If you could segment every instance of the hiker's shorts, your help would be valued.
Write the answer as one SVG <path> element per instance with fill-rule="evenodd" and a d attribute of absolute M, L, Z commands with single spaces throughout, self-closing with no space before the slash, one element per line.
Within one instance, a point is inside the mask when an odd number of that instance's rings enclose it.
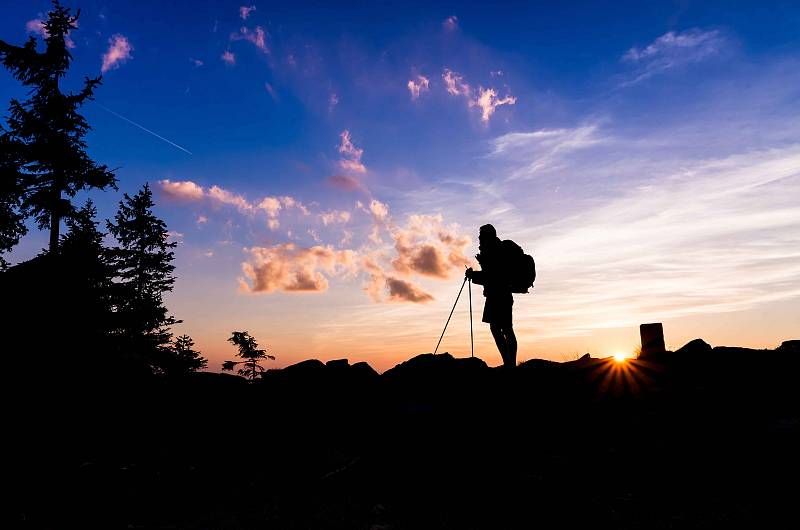
<path fill-rule="evenodd" d="M 486 297 L 482 319 L 483 322 L 492 324 L 493 323 L 505 327 L 512 327 L 512 315 L 513 297 L 511 293 L 505 293 L 503 294 L 491 294 Z"/>

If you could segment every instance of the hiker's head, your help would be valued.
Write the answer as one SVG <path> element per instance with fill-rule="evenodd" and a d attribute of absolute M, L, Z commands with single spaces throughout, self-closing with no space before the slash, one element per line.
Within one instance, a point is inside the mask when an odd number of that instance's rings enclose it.
<path fill-rule="evenodd" d="M 493 225 L 489 224 L 484 224 L 486 225 L 481 226 L 479 230 L 479 239 L 483 240 L 487 240 L 497 238 L 496 230 Z"/>
<path fill-rule="evenodd" d="M 499 241 L 495 228 L 491 224 L 487 224 L 480 227 L 479 236 L 479 247 L 484 250 L 492 247 L 496 245 Z"/>
<path fill-rule="evenodd" d="M 496 230 L 492 224 L 486 224 L 481 226 L 479 232 L 479 240 L 480 244 L 484 244 L 492 242 L 498 239 L 497 236 Z"/>

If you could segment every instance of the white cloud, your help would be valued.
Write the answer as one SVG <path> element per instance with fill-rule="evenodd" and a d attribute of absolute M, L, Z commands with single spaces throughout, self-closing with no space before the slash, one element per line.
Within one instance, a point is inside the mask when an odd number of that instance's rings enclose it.
<path fill-rule="evenodd" d="M 458 17 L 454 15 L 450 15 L 444 20 L 442 24 L 445 30 L 450 31 L 455 31 L 458 27 Z"/>
<path fill-rule="evenodd" d="M 623 55 L 622 61 L 635 66 L 633 76 L 621 85 L 628 86 L 639 82 L 665 71 L 703 60 L 719 53 L 725 45 L 725 39 L 718 30 L 705 31 L 698 29 L 692 29 L 682 32 L 671 31 L 659 37 L 650 44 L 642 48 L 632 47 Z"/>

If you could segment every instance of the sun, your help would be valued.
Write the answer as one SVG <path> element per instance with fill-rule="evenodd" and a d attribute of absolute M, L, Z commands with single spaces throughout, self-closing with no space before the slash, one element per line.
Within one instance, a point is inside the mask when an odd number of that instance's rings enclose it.
<path fill-rule="evenodd" d="M 618 352 L 613 354 L 613 357 L 616 363 L 624 363 L 630 357 L 626 354 L 621 352 Z"/>

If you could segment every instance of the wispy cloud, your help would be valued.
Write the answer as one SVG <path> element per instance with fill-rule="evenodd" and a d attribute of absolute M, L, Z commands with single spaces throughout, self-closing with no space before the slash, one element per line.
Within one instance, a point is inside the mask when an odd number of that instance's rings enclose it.
<path fill-rule="evenodd" d="M 227 50 L 222 53 L 220 57 L 222 61 L 229 65 L 235 65 L 236 61 L 236 58 L 234 53 L 228 50 Z"/>
<path fill-rule="evenodd" d="M 230 39 L 232 41 L 244 40 L 252 44 L 261 52 L 265 54 L 269 54 L 270 50 L 267 44 L 267 34 L 261 26 L 256 26 L 254 30 L 243 26 L 240 28 L 239 32 L 231 34 Z"/>
<path fill-rule="evenodd" d="M 252 13 L 256 11 L 256 6 L 254 5 L 250 5 L 252 6 L 240 6 L 239 9 L 239 14 L 241 19 L 246 21 L 251 14 Z"/>
<path fill-rule="evenodd" d="M 635 69 L 632 77 L 623 83 L 623 87 L 637 83 L 662 72 L 689 64 L 701 61 L 719 53 L 725 45 L 725 40 L 721 33 L 717 30 L 704 31 L 699 29 L 691 29 L 683 32 L 671 31 L 659 37 L 650 44 L 642 48 L 636 47 L 630 48 L 622 57 L 623 62 L 634 65 Z"/>
<path fill-rule="evenodd" d="M 463 76 L 445 67 L 442 76 L 443 82 L 448 93 L 453 96 L 461 96 L 466 100 L 468 108 L 479 108 L 481 112 L 481 120 L 485 126 L 488 124 L 491 117 L 499 106 L 516 104 L 517 98 L 509 94 L 503 97 L 498 97 L 498 93 L 496 89 L 479 86 L 477 91 L 468 83 L 464 80 Z"/>
<path fill-rule="evenodd" d="M 349 130 L 344 130 L 340 135 L 340 144 L 337 151 L 343 156 L 338 163 L 340 168 L 345 171 L 350 171 L 358 173 L 366 173 L 366 168 L 361 161 L 363 154 L 363 149 L 357 147 L 353 144 Z"/>
<path fill-rule="evenodd" d="M 619 136 L 611 137 L 594 126 L 505 135 L 493 141 L 494 156 L 512 165 L 507 174 L 508 190 L 519 190 L 513 179 L 539 177 L 536 194 L 511 198 L 512 204 L 559 200 L 557 191 L 540 180 L 543 170 L 555 180 L 560 175 L 575 176 L 569 201 L 582 206 L 555 217 L 551 207 L 548 220 L 520 225 L 512 236 L 536 256 L 539 275 L 536 308 L 524 314 L 520 329 L 538 328 L 537 336 L 562 337 L 597 329 L 632 326 L 644 321 L 748 309 L 765 302 L 800 296 L 800 207 L 793 198 L 800 196 L 800 146 L 754 151 L 703 160 L 684 159 L 675 148 L 661 155 L 650 147 L 656 142 L 637 142 Z M 611 177 L 616 176 L 613 192 L 600 192 L 596 187 Z M 575 157 L 580 149 L 593 150 L 590 157 Z"/>
<path fill-rule="evenodd" d="M 101 73 L 105 73 L 112 69 L 115 69 L 132 58 L 133 47 L 125 36 L 120 34 L 114 34 L 108 41 L 109 47 L 102 57 Z"/>
<path fill-rule="evenodd" d="M 429 79 L 422 75 L 417 75 L 416 78 L 408 81 L 407 86 L 410 92 L 412 101 L 418 99 L 421 94 L 429 91 Z"/>
<path fill-rule="evenodd" d="M 454 15 L 450 15 L 444 20 L 442 24 L 443 28 L 448 31 L 455 31 L 458 27 L 458 17 Z"/>

